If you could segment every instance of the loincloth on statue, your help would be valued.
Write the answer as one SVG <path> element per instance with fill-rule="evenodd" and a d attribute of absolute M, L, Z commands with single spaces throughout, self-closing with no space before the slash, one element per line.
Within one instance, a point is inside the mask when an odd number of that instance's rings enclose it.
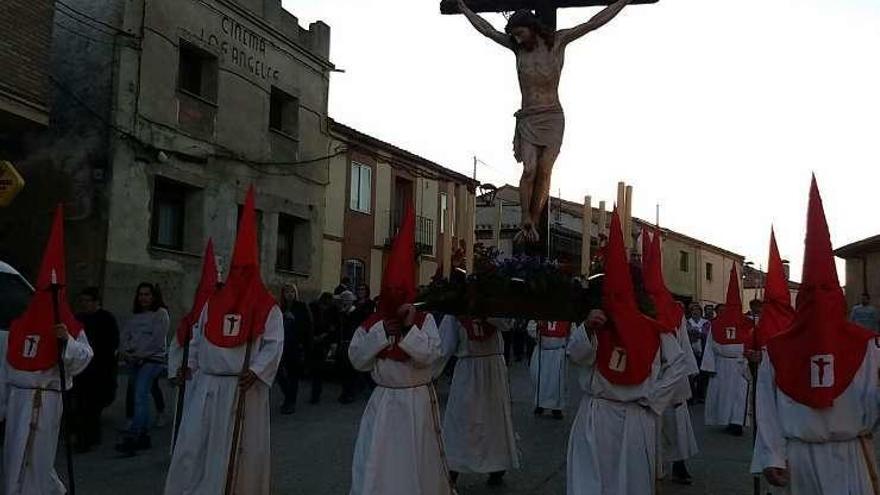
<path fill-rule="evenodd" d="M 515 113 L 516 125 L 513 143 L 514 153 L 517 162 L 523 162 L 523 146 L 526 144 L 551 150 L 558 153 L 562 144 L 565 126 L 565 120 L 564 113 L 561 107 L 557 105 L 524 109 Z"/>

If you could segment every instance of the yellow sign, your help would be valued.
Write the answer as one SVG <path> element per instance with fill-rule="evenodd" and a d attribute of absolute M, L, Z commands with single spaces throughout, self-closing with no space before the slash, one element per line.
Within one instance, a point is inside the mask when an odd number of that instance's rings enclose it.
<path fill-rule="evenodd" d="M 25 182 L 11 163 L 7 161 L 0 161 L 0 207 L 8 206 L 22 189 L 25 185 Z"/>

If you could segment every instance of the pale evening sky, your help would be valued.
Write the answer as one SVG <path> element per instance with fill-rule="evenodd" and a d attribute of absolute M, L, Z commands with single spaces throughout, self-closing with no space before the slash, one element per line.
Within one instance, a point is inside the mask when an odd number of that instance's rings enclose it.
<path fill-rule="evenodd" d="M 634 215 L 653 220 L 656 202 L 661 204 L 661 224 L 737 252 L 765 266 L 770 225 L 775 225 L 782 255 L 792 261 L 795 276 L 799 278 L 810 172 L 817 172 L 836 247 L 880 232 L 880 217 L 874 207 L 880 184 L 880 89 L 880 3 L 872 0 L 661 0 L 659 4 L 630 6 L 609 25 L 569 46 L 560 94 L 567 117 L 566 141 L 554 172 L 552 193 L 577 202 L 587 195 L 613 203 L 619 179 L 635 187 Z M 519 97 L 513 55 L 476 33 L 462 16 L 440 16 L 438 0 L 284 0 L 284 6 L 305 25 L 320 18 L 332 27 L 332 61 L 346 73 L 332 75 L 330 115 L 337 120 L 470 176 L 473 154 L 490 165 L 478 168 L 478 179 L 498 184 L 517 182 L 522 168 L 512 158 L 511 140 Z M 599 9 L 567 9 L 560 14 L 559 28 L 585 21 Z M 487 16 L 500 29 L 505 21 L 498 14 Z"/>

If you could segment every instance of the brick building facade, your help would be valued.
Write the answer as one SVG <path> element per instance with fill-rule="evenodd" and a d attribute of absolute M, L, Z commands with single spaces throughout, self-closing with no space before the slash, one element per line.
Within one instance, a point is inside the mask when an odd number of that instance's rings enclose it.
<path fill-rule="evenodd" d="M 9 138 L 11 134 L 30 129 L 38 129 L 49 124 L 49 78 L 54 8 L 54 2 L 50 0 L 4 0 L 0 5 L 0 32 L 4 33 L 0 39 L 0 138 Z M 10 139 L 1 139 L 0 143 L 7 147 L 15 142 Z M 5 148 L 4 154 L 11 151 Z"/>
<path fill-rule="evenodd" d="M 453 252 L 463 247 L 464 268 L 470 268 L 473 252 L 474 214 L 476 181 L 431 161 L 332 120 L 329 125 L 335 148 L 346 151 L 330 160 L 330 183 L 326 191 L 326 209 L 323 246 L 323 291 L 332 290 L 344 275 L 355 285 L 366 283 L 376 295 L 381 287 L 381 278 L 390 242 L 397 231 L 406 203 L 413 204 L 416 216 L 416 245 L 418 253 L 419 284 L 427 284 L 438 273 L 448 276 L 453 264 Z"/>

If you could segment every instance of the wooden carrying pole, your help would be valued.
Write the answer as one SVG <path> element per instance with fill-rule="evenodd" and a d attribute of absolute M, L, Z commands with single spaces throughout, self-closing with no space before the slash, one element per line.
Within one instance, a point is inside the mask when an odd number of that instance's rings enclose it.
<path fill-rule="evenodd" d="M 868 471 L 872 487 L 872 491 L 874 495 L 880 495 L 880 477 L 878 479 L 876 454 L 875 455 L 873 438 L 869 435 L 860 435 L 859 440 L 861 449 Z"/>
<path fill-rule="evenodd" d="M 627 185 L 625 189 L 625 207 L 623 211 L 624 219 L 624 234 L 625 244 L 628 250 L 632 252 L 633 244 L 632 228 L 633 230 L 632 213 L 633 190 L 632 186 Z"/>
<path fill-rule="evenodd" d="M 225 495 L 234 495 L 234 491 L 237 473 L 238 457 L 241 441 L 242 432 L 245 415 L 245 411 L 247 391 L 237 383 L 237 396 L 232 441 L 228 459 L 225 490 Z M 247 342 L 243 364 L 239 379 L 245 376 L 249 369 L 253 343 L 253 337 Z"/>
<path fill-rule="evenodd" d="M 181 375 L 178 371 L 179 378 L 177 399 L 173 429 L 171 451 L 173 452 L 178 438 L 183 416 L 183 405 L 184 403 L 188 378 L 188 363 L 190 351 L 191 328 L 187 333 L 187 337 L 183 347 L 181 365 L 180 369 L 184 371 Z"/>
<path fill-rule="evenodd" d="M 756 391 L 757 385 L 758 367 L 757 363 L 750 361 L 748 366 L 750 374 L 752 380 L 750 389 L 749 399 L 751 403 L 752 417 L 752 431 L 753 449 L 757 441 L 757 431 L 758 427 L 757 420 L 757 410 Z M 761 495 L 761 479 L 759 475 L 753 475 L 753 495 Z M 756 335 L 753 339 L 753 348 L 757 349 L 757 338 Z"/>
<path fill-rule="evenodd" d="M 59 339 L 58 346 L 58 360 L 57 365 L 59 373 L 60 385 L 60 391 L 62 399 L 62 404 L 61 427 L 65 444 L 65 453 L 67 465 L 68 483 L 68 494 L 73 495 L 76 493 L 75 483 L 71 434 L 69 423 L 69 414 L 70 408 L 69 399 L 69 395 L 67 391 L 67 377 L 64 359 L 67 343 L 66 341 Z M 56 325 L 61 323 L 60 310 L 60 290 L 61 286 L 53 280 L 51 287 L 52 292 L 53 312 L 54 321 Z"/>
<path fill-rule="evenodd" d="M 590 195 L 585 197 L 582 218 L 582 238 L 581 261 L 581 274 L 586 277 L 590 276 L 591 251 L 592 229 L 592 200 Z"/>
<path fill-rule="evenodd" d="M 495 224 L 493 227 L 493 234 L 495 247 L 500 251 L 501 249 L 501 242 L 503 223 L 503 202 L 500 198 L 496 198 L 496 219 Z"/>

